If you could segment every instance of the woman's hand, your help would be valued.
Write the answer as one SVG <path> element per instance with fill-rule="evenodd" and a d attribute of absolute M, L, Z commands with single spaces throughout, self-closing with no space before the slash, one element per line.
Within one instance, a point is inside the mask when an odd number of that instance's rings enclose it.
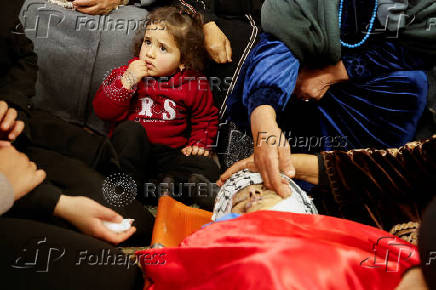
<path fill-rule="evenodd" d="M 223 186 L 227 179 L 229 179 L 233 174 L 238 172 L 244 169 L 247 169 L 252 172 L 259 172 L 259 171 L 256 166 L 254 160 L 254 156 L 253 154 L 249 157 L 244 159 L 237 162 L 236 162 L 222 174 L 216 182 L 217 186 Z"/>
<path fill-rule="evenodd" d="M 318 185 L 319 181 L 319 175 L 318 156 L 314 155 L 304 154 L 292 154 L 291 161 L 295 168 L 295 179 L 302 180 L 315 185 Z"/>
<path fill-rule="evenodd" d="M 75 0 L 74 2 L 73 0 L 73 5 L 77 11 L 78 11 L 85 14 L 96 15 L 107 14 L 118 7 L 119 5 L 123 5 L 124 1 L 125 0 Z"/>
<path fill-rule="evenodd" d="M 208 53 L 213 60 L 218 63 L 223 63 L 232 62 L 232 50 L 230 42 L 226 36 L 216 24 L 212 21 L 207 23 L 203 25 L 205 47 Z"/>
<path fill-rule="evenodd" d="M 46 173 L 42 170 L 37 168 L 36 164 L 30 161 L 26 155 L 16 150 L 10 143 L 1 140 L 0 149 L 0 172 L 4 175 L 11 185 L 14 191 L 14 199 L 15 201 L 24 196 L 40 184 L 41 184 L 46 177 Z"/>
<path fill-rule="evenodd" d="M 118 223 L 122 222 L 123 218 L 116 212 L 84 196 L 69 196 L 61 195 L 61 196 L 54 210 L 54 215 L 62 218 L 68 221 L 84 233 L 89 235 L 106 241 L 115 244 L 117 244 L 126 240 L 136 231 L 136 227 L 132 227 L 127 231 L 120 233 L 115 232 L 107 228 L 103 223 L 103 221 Z"/>
<path fill-rule="evenodd" d="M 16 120 L 18 114 L 16 110 L 12 108 L 9 108 L 8 104 L 4 101 L 0 101 L 0 140 L 5 140 L 12 141 L 16 139 L 22 132 L 24 128 L 24 122 Z"/>
<path fill-rule="evenodd" d="M 126 71 L 121 79 L 124 88 L 129 89 L 130 89 L 140 82 L 144 77 L 148 76 L 148 71 L 146 63 L 144 60 L 135 60 L 129 64 L 127 71 Z"/>
<path fill-rule="evenodd" d="M 318 157 L 314 155 L 304 154 L 293 154 L 290 156 L 291 162 L 295 169 L 295 179 L 303 180 L 310 183 L 317 185 L 318 183 L 318 178 L 319 174 L 318 169 Z M 252 172 L 259 172 L 254 161 L 254 155 L 252 155 L 245 159 L 239 161 L 235 163 L 223 173 L 220 177 L 216 182 L 218 186 L 222 186 L 233 174 L 242 170 L 247 169 Z"/>
<path fill-rule="evenodd" d="M 265 186 L 273 190 L 283 197 L 287 197 L 291 194 L 289 186 L 285 185 L 286 181 L 280 177 L 280 171 L 292 179 L 295 174 L 295 170 L 291 162 L 290 155 L 291 157 L 290 146 L 286 137 L 278 126 L 274 109 L 271 106 L 263 105 L 256 108 L 251 115 L 251 129 L 254 141 L 254 164 L 261 174 Z"/>
<path fill-rule="evenodd" d="M 206 156 L 206 157 L 210 155 L 210 151 L 209 150 L 205 150 L 203 147 L 193 146 L 186 146 L 180 151 L 186 156 L 194 155 L 201 156 Z"/>
<path fill-rule="evenodd" d="M 299 73 L 294 93 L 298 98 L 305 100 L 310 100 L 312 99 L 318 101 L 323 97 L 330 87 L 332 85 L 336 83 L 348 80 L 348 75 L 344 65 L 342 61 L 339 61 L 336 65 L 328 66 L 322 69 L 311 69 L 303 68 Z"/>

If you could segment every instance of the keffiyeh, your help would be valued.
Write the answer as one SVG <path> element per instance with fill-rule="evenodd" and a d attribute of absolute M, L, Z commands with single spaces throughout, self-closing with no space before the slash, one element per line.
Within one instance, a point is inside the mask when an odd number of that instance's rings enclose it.
<path fill-rule="evenodd" d="M 217 195 L 212 219 L 214 221 L 232 212 L 232 199 L 235 194 L 246 187 L 251 185 L 262 184 L 263 182 L 260 174 L 251 172 L 247 168 L 232 175 L 223 185 Z M 271 210 L 291 212 L 297 213 L 318 214 L 317 210 L 311 199 L 305 191 L 304 191 L 289 178 L 282 174 L 282 177 L 288 180 L 292 193 L 291 196 L 283 200 L 271 208 Z"/>

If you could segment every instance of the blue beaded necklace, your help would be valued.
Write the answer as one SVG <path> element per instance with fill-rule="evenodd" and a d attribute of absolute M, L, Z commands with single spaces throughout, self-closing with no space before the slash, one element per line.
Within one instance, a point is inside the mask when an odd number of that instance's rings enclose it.
<path fill-rule="evenodd" d="M 354 44 L 350 44 L 346 43 L 341 40 L 340 41 L 342 46 L 349 48 L 354 48 L 358 47 L 362 45 L 366 42 L 370 35 L 373 28 L 376 17 L 377 16 L 378 0 L 375 0 L 375 3 L 372 16 L 370 20 L 369 27 L 367 32 L 363 39 L 359 42 Z M 340 27 L 341 29 L 343 4 L 344 0 L 340 0 L 339 13 L 339 29 Z"/>

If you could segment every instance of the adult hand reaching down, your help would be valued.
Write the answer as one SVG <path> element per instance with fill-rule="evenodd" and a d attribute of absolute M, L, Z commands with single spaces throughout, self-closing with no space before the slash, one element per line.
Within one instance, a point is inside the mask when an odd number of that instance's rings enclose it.
<path fill-rule="evenodd" d="M 289 187 L 283 183 L 286 183 L 280 176 L 280 172 L 286 175 L 290 178 L 294 178 L 295 170 L 291 162 L 291 157 L 290 146 L 286 138 L 276 122 L 276 115 L 273 107 L 266 105 L 260 105 L 251 113 L 251 129 L 254 141 L 254 164 L 261 174 L 265 186 L 273 190 L 283 197 L 288 197 L 291 193 Z"/>
<path fill-rule="evenodd" d="M 136 231 L 136 227 L 132 227 L 128 230 L 120 233 L 118 233 L 107 228 L 102 222 L 105 221 L 116 223 L 120 223 L 123 219 L 121 215 L 110 209 L 105 207 L 89 198 L 82 196 L 71 196 L 61 195 L 59 201 L 54 210 L 54 215 L 62 218 L 68 221 L 84 233 L 102 240 L 115 244 L 121 243 L 129 238 Z"/>

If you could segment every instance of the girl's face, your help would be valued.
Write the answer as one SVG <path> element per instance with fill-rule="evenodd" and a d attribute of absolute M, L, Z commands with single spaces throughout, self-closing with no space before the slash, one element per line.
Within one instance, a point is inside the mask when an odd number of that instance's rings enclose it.
<path fill-rule="evenodd" d="M 142 44 L 139 56 L 140 59 L 146 62 L 148 70 L 150 76 L 157 77 L 169 76 L 175 73 L 179 69 L 183 70 L 184 66 L 180 62 L 181 58 L 181 54 L 180 50 L 177 46 L 174 38 L 168 31 L 165 26 L 152 24 L 146 27 L 146 31 L 143 43 Z"/>

